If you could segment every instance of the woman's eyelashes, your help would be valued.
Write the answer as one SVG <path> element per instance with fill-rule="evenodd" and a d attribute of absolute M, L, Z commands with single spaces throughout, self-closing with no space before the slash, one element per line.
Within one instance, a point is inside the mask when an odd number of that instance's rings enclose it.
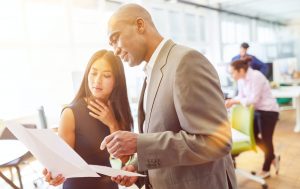
<path fill-rule="evenodd" d="M 100 76 L 103 76 L 105 78 L 111 78 L 112 76 L 112 74 L 110 73 L 103 73 L 105 74 L 100 74 Z M 89 75 L 93 76 L 97 76 L 98 74 L 98 72 L 93 71 L 89 73 L 91 74 Z"/>
<path fill-rule="evenodd" d="M 111 78 L 112 75 L 110 74 L 104 74 L 103 76 L 106 78 Z"/>

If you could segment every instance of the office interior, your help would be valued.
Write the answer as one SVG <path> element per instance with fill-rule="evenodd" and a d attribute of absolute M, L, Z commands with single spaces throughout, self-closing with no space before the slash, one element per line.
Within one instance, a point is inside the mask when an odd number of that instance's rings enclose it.
<path fill-rule="evenodd" d="M 239 54 L 240 44 L 245 41 L 250 44 L 249 52 L 268 65 L 271 71 L 268 77 L 273 94 L 280 107 L 280 117 L 276 126 L 273 140 L 275 149 L 281 156 L 281 167 L 278 176 L 271 170 L 271 177 L 265 180 L 268 188 L 281 189 L 293 189 L 300 188 L 300 166 L 298 162 L 300 155 L 300 83 L 300 0 L 144 0 L 11 0 L 7 1 L 1 0 L 0 5 L 0 85 L 1 89 L 0 108 L 0 141 L 5 139 L 5 121 L 14 121 L 32 127 L 56 130 L 58 126 L 62 107 L 70 103 L 78 89 L 85 68 L 91 55 L 99 49 L 113 49 L 108 45 L 107 30 L 107 22 L 110 16 L 119 6 L 125 3 L 137 3 L 147 8 L 151 14 L 152 18 L 160 33 L 166 38 L 198 50 L 213 64 L 219 75 L 222 90 L 225 97 L 233 97 L 236 93 L 236 85 L 227 70 L 233 56 Z M 24 189 L 39 188 L 55 188 L 45 183 L 42 174 L 43 167 L 34 157 L 30 156 L 21 160 L 17 164 L 20 169 L 21 181 Z M 139 97 L 145 75 L 143 68 L 144 64 L 133 68 L 124 63 L 130 106 L 135 122 L 134 132 L 138 132 L 136 120 Z M 250 172 L 259 170 L 263 161 L 263 153 L 259 148 L 257 152 L 249 151 L 241 153 L 236 159 L 236 166 Z M 17 169 L 0 165 L 0 173 L 14 183 L 17 188 L 21 188 Z M 239 189 L 250 189 L 263 188 L 262 184 L 241 175 L 237 175 Z M 0 148 L 0 157 L 12 155 L 7 153 L 10 148 L 7 143 Z M 14 188 L 4 179 L 0 176 L 0 189 Z"/>

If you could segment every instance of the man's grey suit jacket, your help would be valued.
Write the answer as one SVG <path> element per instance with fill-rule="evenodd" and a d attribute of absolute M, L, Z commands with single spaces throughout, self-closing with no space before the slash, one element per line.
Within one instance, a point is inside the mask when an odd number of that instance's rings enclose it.
<path fill-rule="evenodd" d="M 232 143 L 230 126 L 228 122 L 226 110 L 218 76 L 214 68 L 204 56 L 195 50 L 176 44 L 169 39 L 163 47 L 154 65 L 151 77 L 151 81 L 148 85 L 148 92 L 145 115 L 142 108 L 143 98 L 143 93 L 140 98 L 139 113 L 139 124 L 140 134 L 137 143 L 137 160 L 134 164 L 137 166 L 139 171 L 148 171 L 150 183 L 154 189 L 228 189 L 231 183 L 231 188 L 236 189 L 237 187 L 233 164 L 230 153 Z"/>

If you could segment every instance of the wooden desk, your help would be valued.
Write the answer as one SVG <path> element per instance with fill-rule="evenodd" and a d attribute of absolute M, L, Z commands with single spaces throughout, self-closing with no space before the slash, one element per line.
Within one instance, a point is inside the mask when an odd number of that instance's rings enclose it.
<path fill-rule="evenodd" d="M 295 133 L 296 132 L 300 132 L 300 86 L 285 86 L 277 89 L 272 89 L 272 93 L 273 97 L 278 98 L 293 98 L 295 103 L 294 103 L 296 110 L 296 124 L 294 128 Z"/>
<path fill-rule="evenodd" d="M 0 140 L 0 168 L 13 167 L 17 168 L 20 186 L 21 187 L 18 187 L 14 184 L 12 180 L 8 179 L 0 170 L 0 177 L 2 177 L 12 188 L 17 189 L 21 189 L 23 188 L 21 178 L 20 171 L 18 165 L 22 160 L 22 157 L 26 155 L 28 152 L 27 148 L 20 142 L 17 140 Z"/>

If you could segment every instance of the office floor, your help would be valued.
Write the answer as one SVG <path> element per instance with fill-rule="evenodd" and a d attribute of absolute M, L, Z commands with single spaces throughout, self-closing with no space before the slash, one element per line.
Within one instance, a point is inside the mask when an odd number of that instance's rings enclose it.
<path fill-rule="evenodd" d="M 300 188 L 300 133 L 294 133 L 293 130 L 295 123 L 295 111 L 291 110 L 281 112 L 280 116 L 280 120 L 276 128 L 274 137 L 275 149 L 276 153 L 281 154 L 281 168 L 278 176 L 275 175 L 274 169 L 271 169 L 271 178 L 267 179 L 268 184 L 270 189 L 295 189 Z M 237 157 L 237 166 L 242 169 L 259 171 L 261 167 L 263 160 L 263 154 L 260 150 L 258 153 L 252 152 L 246 152 Z M 40 177 L 40 173 L 42 168 L 38 162 L 32 161 L 30 164 L 30 166 L 26 165 L 22 168 L 22 172 L 24 185 L 24 189 L 33 189 L 34 187 L 32 181 Z M 261 186 L 257 183 L 238 176 L 238 183 L 239 189 L 261 189 Z M 37 184 L 39 185 L 38 189 L 52 189 L 55 187 L 50 187 L 43 183 L 41 179 L 37 179 Z M 10 189 L 10 186 L 5 185 L 4 181 L 0 177 L 0 189 Z M 4 173 L 9 175 L 8 170 Z M 136 187 L 132 187 L 129 189 L 136 189 Z"/>
<path fill-rule="evenodd" d="M 294 133 L 293 131 L 295 123 L 295 111 L 291 110 L 280 112 L 280 119 L 277 125 L 275 132 L 274 139 L 275 153 L 280 154 L 281 158 L 280 170 L 279 175 L 275 175 L 275 171 L 273 167 L 271 167 L 271 178 L 267 179 L 267 182 L 269 186 L 269 189 L 300 189 L 300 162 L 299 164 L 300 156 L 300 133 Z M 253 152 L 246 152 L 240 155 L 237 159 L 237 166 L 240 168 L 251 171 L 252 170 L 259 171 L 263 162 L 263 154 L 261 150 L 257 153 Z M 261 189 L 260 185 L 254 182 L 238 176 L 238 184 L 240 189 Z"/>

